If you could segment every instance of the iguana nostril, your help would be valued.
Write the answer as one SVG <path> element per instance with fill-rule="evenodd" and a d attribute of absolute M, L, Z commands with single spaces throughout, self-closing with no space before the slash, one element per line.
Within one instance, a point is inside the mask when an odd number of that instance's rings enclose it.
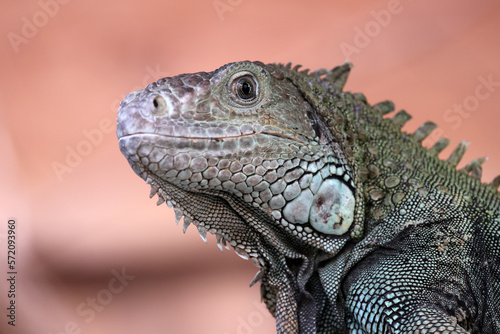
<path fill-rule="evenodd" d="M 163 97 L 160 95 L 158 95 L 152 99 L 152 103 L 151 112 L 154 116 L 160 116 L 165 115 L 168 109 L 167 103 Z"/>

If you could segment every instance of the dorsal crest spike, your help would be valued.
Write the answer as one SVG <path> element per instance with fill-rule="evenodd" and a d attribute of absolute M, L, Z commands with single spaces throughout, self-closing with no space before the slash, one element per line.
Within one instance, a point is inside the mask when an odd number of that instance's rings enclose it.
<path fill-rule="evenodd" d="M 456 167 L 462 158 L 466 151 L 470 143 L 465 141 L 461 141 L 457 146 L 451 154 L 449 158 L 447 159 L 448 163 L 450 163 L 451 166 Z"/>
<path fill-rule="evenodd" d="M 349 74 L 351 69 L 353 66 L 353 64 L 349 62 L 345 62 L 345 63 L 332 69 L 330 72 L 329 70 L 326 76 L 326 79 L 332 83 L 334 88 L 338 91 L 342 91 L 346 83 Z"/>
<path fill-rule="evenodd" d="M 384 115 L 391 112 L 395 110 L 395 106 L 393 102 L 388 100 L 386 100 L 373 105 L 373 109 L 378 111 L 383 115 Z"/>
<path fill-rule="evenodd" d="M 319 69 L 314 71 L 312 74 L 314 76 L 318 78 L 327 74 L 328 72 L 327 70 L 323 68 L 324 69 Z"/>
<path fill-rule="evenodd" d="M 363 93 L 357 92 L 358 93 L 353 93 L 353 95 L 356 101 L 363 102 L 361 103 L 368 104 L 367 98 L 366 97 Z"/>
<path fill-rule="evenodd" d="M 310 70 L 311 69 L 305 69 L 300 72 L 304 74 L 304 75 L 308 75 L 308 74 Z"/>
<path fill-rule="evenodd" d="M 393 120 L 394 124 L 401 128 L 405 123 L 413 117 L 404 110 L 400 110 L 396 115 L 395 114 L 392 120 Z"/>
<path fill-rule="evenodd" d="M 461 171 L 467 174 L 469 174 L 474 178 L 480 180 L 482 175 L 482 169 L 481 165 L 489 158 L 485 157 L 482 157 L 477 159 L 476 159 L 467 164 L 464 168 L 459 171 Z"/>
<path fill-rule="evenodd" d="M 298 70 L 303 66 L 299 64 L 298 64 L 294 66 L 293 69 L 293 70 L 298 72 Z"/>
<path fill-rule="evenodd" d="M 500 186 L 500 175 L 499 175 L 495 177 L 489 185 L 490 186 L 493 188 L 498 190 L 498 189 Z"/>
<path fill-rule="evenodd" d="M 413 134 L 413 138 L 419 142 L 422 142 L 437 126 L 437 124 L 433 122 L 429 121 L 427 121 L 418 128 Z"/>
<path fill-rule="evenodd" d="M 436 155 L 437 155 L 449 145 L 450 141 L 448 138 L 441 138 L 429 149 L 429 153 Z"/>

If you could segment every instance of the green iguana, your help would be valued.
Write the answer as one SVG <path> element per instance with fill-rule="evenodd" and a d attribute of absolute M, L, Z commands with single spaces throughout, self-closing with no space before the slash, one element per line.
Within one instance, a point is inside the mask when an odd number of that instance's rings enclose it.
<path fill-rule="evenodd" d="M 251 284 L 260 281 L 262 298 L 275 318 L 278 333 L 500 333 L 500 197 L 498 191 L 500 176 L 488 184 L 481 184 L 481 165 L 485 159 L 477 159 L 460 170 L 455 170 L 468 145 L 462 141 L 445 162 L 436 156 L 449 142 L 443 138 L 428 150 L 420 144 L 437 125 L 428 121 L 410 135 L 400 129 L 411 118 L 403 109 L 390 118 L 382 116 L 394 110 L 393 102 L 387 101 L 370 106 L 363 94 L 342 91 L 352 64 L 346 63 L 331 70 L 302 71 L 296 66 L 245 61 L 225 65 L 217 70 L 164 78 L 126 96 L 119 109 L 117 132 L 120 148 L 134 171 L 151 186 L 151 196 L 158 194 L 158 202 L 174 208 L 177 221 L 184 215 L 184 230 L 192 223 L 205 241 L 207 232 L 215 235 L 219 247 L 229 244 L 242 258 L 250 258 L 260 269 Z"/>

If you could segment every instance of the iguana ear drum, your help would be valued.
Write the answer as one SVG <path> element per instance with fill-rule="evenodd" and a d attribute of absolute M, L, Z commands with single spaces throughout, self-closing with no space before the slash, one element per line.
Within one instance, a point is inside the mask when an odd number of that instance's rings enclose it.
<path fill-rule="evenodd" d="M 317 232 L 330 235 L 341 235 L 347 232 L 352 223 L 354 218 L 355 202 L 354 194 L 348 186 L 338 179 L 331 178 L 323 181 L 320 187 L 314 194 L 308 189 L 302 191 L 300 195 L 286 205 L 283 211 L 284 218 L 290 223 L 295 224 L 304 224 L 308 222 Z"/>
<path fill-rule="evenodd" d="M 319 232 L 326 234 L 341 235 L 345 233 L 351 225 L 354 219 L 355 201 L 354 195 L 347 185 L 337 179 L 327 179 L 322 184 L 314 198 L 312 204 L 310 211 L 310 225 Z"/>

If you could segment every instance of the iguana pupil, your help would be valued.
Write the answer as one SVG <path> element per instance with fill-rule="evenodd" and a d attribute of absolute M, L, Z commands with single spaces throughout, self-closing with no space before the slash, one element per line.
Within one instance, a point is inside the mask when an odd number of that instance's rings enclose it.
<path fill-rule="evenodd" d="M 255 98 L 255 83 L 250 77 L 246 76 L 237 80 L 237 91 L 238 95 L 241 99 L 248 100 Z"/>
<path fill-rule="evenodd" d="M 159 95 L 153 98 L 153 113 L 155 116 L 159 116 L 164 115 L 167 110 L 167 104 L 164 98 L 160 95 Z"/>

